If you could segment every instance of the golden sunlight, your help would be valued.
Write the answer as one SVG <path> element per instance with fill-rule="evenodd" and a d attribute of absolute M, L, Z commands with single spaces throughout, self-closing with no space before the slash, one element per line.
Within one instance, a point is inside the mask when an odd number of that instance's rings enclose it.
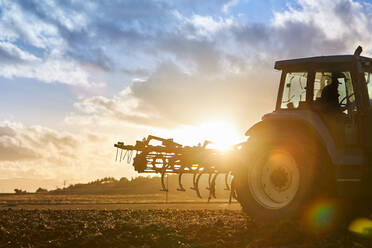
<path fill-rule="evenodd" d="M 202 143 L 206 140 L 213 142 L 207 147 L 223 150 L 228 150 L 234 145 L 240 142 L 244 139 L 243 135 L 239 134 L 235 126 L 231 123 L 227 121 L 213 121 L 205 122 L 195 126 L 183 126 L 177 129 L 170 131 L 169 130 L 159 132 L 160 136 L 164 136 L 174 138 L 175 141 L 184 145 L 189 145 L 191 146 L 196 145 L 199 143 L 204 144 Z"/>

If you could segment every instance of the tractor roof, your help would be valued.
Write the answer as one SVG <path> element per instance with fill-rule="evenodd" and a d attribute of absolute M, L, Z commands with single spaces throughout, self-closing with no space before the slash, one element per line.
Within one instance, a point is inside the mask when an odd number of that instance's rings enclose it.
<path fill-rule="evenodd" d="M 331 56 L 324 56 L 312 57 L 295 59 L 276 61 L 275 64 L 274 68 L 280 70 L 281 70 L 288 67 L 301 66 L 309 66 L 320 65 L 324 65 L 332 63 L 347 63 L 352 62 L 355 58 L 357 56 L 351 55 L 335 55 Z M 358 57 L 363 61 L 361 62 L 367 62 L 372 63 L 372 58 L 365 57 L 361 56 Z"/>

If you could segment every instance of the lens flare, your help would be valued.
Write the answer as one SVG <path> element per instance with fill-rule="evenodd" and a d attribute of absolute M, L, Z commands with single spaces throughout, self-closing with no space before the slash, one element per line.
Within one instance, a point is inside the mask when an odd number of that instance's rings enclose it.
<path fill-rule="evenodd" d="M 354 233 L 362 236 L 371 238 L 372 236 L 372 220 L 371 220 L 367 218 L 358 218 L 351 222 L 348 229 L 352 232 Z"/>
<path fill-rule="evenodd" d="M 336 225 L 339 218 L 340 209 L 334 201 L 328 200 L 319 200 L 310 205 L 305 214 L 306 222 L 307 227 L 312 231 L 321 233 L 331 231 Z"/>

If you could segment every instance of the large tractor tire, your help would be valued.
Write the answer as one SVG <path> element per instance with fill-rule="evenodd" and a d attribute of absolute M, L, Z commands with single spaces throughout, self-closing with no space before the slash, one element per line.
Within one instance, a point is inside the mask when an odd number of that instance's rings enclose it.
<path fill-rule="evenodd" d="M 244 156 L 241 167 L 235 176 L 236 180 L 236 190 L 237 198 L 246 213 L 255 219 L 262 220 L 273 220 L 294 217 L 298 215 L 309 200 L 313 197 L 316 190 L 319 186 L 320 165 L 325 162 L 319 144 L 300 134 L 294 134 L 288 135 L 282 132 L 282 135 L 264 140 L 259 137 L 250 137 Z"/>

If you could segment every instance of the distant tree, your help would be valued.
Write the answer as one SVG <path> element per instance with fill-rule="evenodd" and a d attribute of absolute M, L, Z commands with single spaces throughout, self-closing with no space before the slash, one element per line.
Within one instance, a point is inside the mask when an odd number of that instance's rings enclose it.
<path fill-rule="evenodd" d="M 128 179 L 124 177 L 119 179 L 119 180 L 112 177 L 107 177 L 88 182 L 89 183 L 80 183 L 74 184 L 62 189 L 60 188 L 48 191 L 48 194 L 154 194 L 159 192 L 160 184 L 160 177 L 144 177 L 140 176 L 135 178 Z M 177 183 L 178 179 L 178 175 L 173 175 L 169 176 L 170 185 L 172 182 Z"/>
<path fill-rule="evenodd" d="M 48 190 L 40 187 L 36 190 L 36 193 L 44 193 L 48 192 Z"/>
<path fill-rule="evenodd" d="M 28 192 L 26 190 L 16 189 L 14 189 L 15 193 L 18 194 L 25 194 Z"/>
<path fill-rule="evenodd" d="M 124 185 L 129 183 L 130 181 L 125 177 L 121 177 L 123 178 L 120 178 L 119 182 L 120 184 L 124 184 Z"/>

